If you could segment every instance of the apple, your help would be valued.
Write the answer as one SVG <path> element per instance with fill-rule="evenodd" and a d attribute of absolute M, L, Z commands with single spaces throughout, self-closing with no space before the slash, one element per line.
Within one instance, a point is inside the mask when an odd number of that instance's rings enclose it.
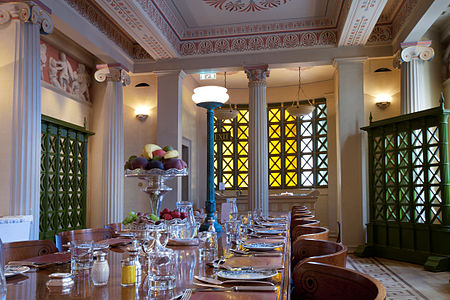
<path fill-rule="evenodd" d="M 171 146 L 169 145 L 167 146 L 166 146 L 162 149 L 167 152 L 175 149 Z"/>
<path fill-rule="evenodd" d="M 166 153 L 167 152 L 161 149 L 156 149 L 158 150 L 154 150 L 152 153 L 152 157 L 157 157 L 155 156 L 163 157 L 164 157 L 164 156 Z"/>

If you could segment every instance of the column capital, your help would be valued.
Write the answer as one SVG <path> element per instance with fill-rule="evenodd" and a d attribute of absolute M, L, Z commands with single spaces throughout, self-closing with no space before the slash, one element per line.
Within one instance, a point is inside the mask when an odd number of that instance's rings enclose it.
<path fill-rule="evenodd" d="M 99 82 L 103 82 L 106 80 L 115 81 L 119 81 L 121 82 L 123 86 L 129 85 L 130 83 L 130 77 L 127 72 L 129 71 L 126 68 L 119 64 L 100 64 L 102 65 L 97 65 L 97 70 L 94 75 L 95 79 Z"/>
<path fill-rule="evenodd" d="M 401 52 L 401 62 L 409 62 L 415 59 L 424 60 L 422 61 L 427 61 L 431 60 L 434 56 L 434 51 L 431 47 L 431 41 L 420 41 L 416 42 L 400 43 L 402 49 Z"/>
<path fill-rule="evenodd" d="M 261 83 L 259 84 L 264 83 L 265 85 L 266 78 L 270 76 L 270 71 L 267 64 L 263 65 L 251 66 L 244 66 L 244 70 L 247 75 L 247 77 L 249 80 L 249 86 L 250 84 Z"/>
<path fill-rule="evenodd" d="M 53 23 L 50 17 L 51 10 L 40 2 L 36 1 L 26 1 L 22 2 L 8 1 L 0 4 L 0 24 L 2 25 L 7 23 L 13 19 L 17 19 L 25 23 L 30 22 L 39 25 L 41 33 L 46 34 L 50 34 L 53 30 Z"/>

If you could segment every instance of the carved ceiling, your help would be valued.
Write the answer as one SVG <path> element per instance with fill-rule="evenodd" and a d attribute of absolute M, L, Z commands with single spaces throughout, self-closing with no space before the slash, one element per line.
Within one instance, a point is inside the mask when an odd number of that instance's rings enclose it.
<path fill-rule="evenodd" d="M 389 44 L 411 11 L 419 0 L 194 0 L 64 0 L 120 46 L 133 58 L 146 59 L 152 58 L 156 60 L 197 56 L 260 52 L 284 49 L 350 46 L 372 44 Z"/>

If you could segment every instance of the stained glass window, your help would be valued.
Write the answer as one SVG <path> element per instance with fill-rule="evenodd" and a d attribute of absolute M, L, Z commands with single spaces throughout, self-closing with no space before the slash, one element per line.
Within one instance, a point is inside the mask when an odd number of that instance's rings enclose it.
<path fill-rule="evenodd" d="M 268 118 L 269 188 L 274 189 L 282 189 L 312 187 L 326 187 L 328 183 L 327 127 L 327 112 L 325 99 L 320 98 L 313 101 L 316 109 L 309 115 L 298 118 L 290 115 L 285 108 L 289 107 L 292 103 L 269 103 L 267 110 Z M 231 141 L 215 141 L 215 181 L 217 189 L 219 182 L 223 182 L 226 189 L 246 189 L 248 185 L 248 129 L 249 118 L 248 105 L 238 105 L 239 116 L 232 120 L 215 120 L 215 132 L 231 132 Z"/>

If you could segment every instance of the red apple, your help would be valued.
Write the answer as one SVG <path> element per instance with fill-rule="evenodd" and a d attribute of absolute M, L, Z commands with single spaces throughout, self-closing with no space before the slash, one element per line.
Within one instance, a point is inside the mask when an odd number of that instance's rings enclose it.
<path fill-rule="evenodd" d="M 154 150 L 152 153 L 153 157 L 157 156 L 161 157 L 165 157 L 164 156 L 166 152 L 167 151 L 165 151 L 161 149 L 157 149 L 159 150 Z"/>

